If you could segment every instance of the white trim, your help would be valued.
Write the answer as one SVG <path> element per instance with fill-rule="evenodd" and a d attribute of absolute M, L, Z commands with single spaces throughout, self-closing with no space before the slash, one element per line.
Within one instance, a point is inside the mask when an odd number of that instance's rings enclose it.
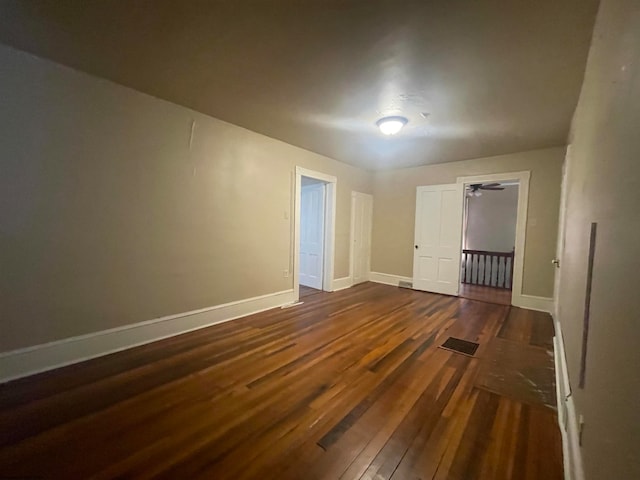
<path fill-rule="evenodd" d="M 0 383 L 112 353 L 235 319 L 281 306 L 294 301 L 294 290 L 286 290 L 178 314 L 158 318 L 124 326 L 6 352 L 0 354 Z"/>
<path fill-rule="evenodd" d="M 522 306 L 525 308 L 531 308 L 524 305 L 533 301 L 530 299 L 523 299 L 524 296 L 522 290 L 523 281 L 524 259 L 529 193 L 530 171 L 521 171 L 519 172 L 510 172 L 471 176 L 458 177 L 456 182 L 465 184 L 474 183 L 497 182 L 517 180 L 519 184 L 516 227 L 515 248 L 514 268 L 513 275 L 512 304 L 516 306 Z M 552 311 L 552 307 L 548 310 L 545 304 L 543 311 Z M 534 298 L 544 298 L 542 297 L 531 297 Z"/>
<path fill-rule="evenodd" d="M 562 437 L 563 448 L 564 480 L 585 480 L 581 451 L 579 444 L 579 431 L 575 407 L 571 390 L 566 361 L 566 357 L 562 332 L 560 322 L 554 318 L 555 335 L 554 340 L 554 356 L 556 380 L 556 391 L 558 414 L 558 422 Z"/>
<path fill-rule="evenodd" d="M 299 266 L 300 244 L 300 231 L 301 177 L 304 176 L 326 182 L 325 225 L 325 243 L 323 277 L 323 291 L 333 291 L 333 281 L 335 246 L 335 228 L 336 204 L 337 178 L 333 176 L 296 166 L 295 171 L 294 206 L 294 238 L 293 259 L 292 263 L 293 267 L 293 288 L 295 301 L 299 301 Z"/>
<path fill-rule="evenodd" d="M 404 281 L 412 283 L 414 278 L 390 274 L 375 272 L 370 272 L 369 281 L 389 285 L 398 286 L 400 281 Z"/>
<path fill-rule="evenodd" d="M 332 287 L 332 291 L 336 291 L 346 289 L 351 287 L 352 285 L 352 278 L 349 276 L 345 277 L 343 277 L 338 279 L 334 279 L 333 282 Z"/>
<path fill-rule="evenodd" d="M 560 323 L 554 318 L 554 330 L 556 339 L 559 343 L 558 355 L 559 355 L 558 361 L 560 362 L 560 369 L 556 371 L 557 380 L 557 385 L 561 390 L 562 396 L 567 396 L 571 394 L 571 389 L 566 360 L 566 355 L 564 347 L 564 341 Z"/>
<path fill-rule="evenodd" d="M 553 298 L 536 296 L 530 295 L 522 294 L 518 296 L 513 295 L 512 302 L 513 305 L 522 308 L 550 313 L 553 314 L 554 307 L 554 303 Z"/>

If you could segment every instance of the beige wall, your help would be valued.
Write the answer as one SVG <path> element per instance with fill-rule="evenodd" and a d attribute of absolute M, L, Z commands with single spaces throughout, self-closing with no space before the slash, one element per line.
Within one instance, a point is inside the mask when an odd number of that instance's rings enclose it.
<path fill-rule="evenodd" d="M 567 164 L 565 245 L 561 258 L 561 275 L 558 303 L 558 315 L 563 329 L 568 367 L 577 414 L 584 416 L 584 431 L 582 437 L 582 454 L 587 480 L 640 478 L 640 346 L 640 309 L 638 299 L 638 276 L 640 261 L 636 251 L 640 243 L 640 17 L 640 3 L 636 0 L 602 0 L 596 24 L 583 87 L 572 127 L 572 146 Z M 586 384 L 584 389 L 578 388 L 581 352 L 590 223 L 598 222 L 590 311 L 590 323 L 586 363 Z"/>
<path fill-rule="evenodd" d="M 292 288 L 292 279 L 282 275 L 291 266 L 292 184 L 296 165 L 337 176 L 337 204 L 335 278 L 349 275 L 350 191 L 372 192 L 370 173 L 152 97 L 0 45 L 0 337 L 0 352 Z M 192 144 L 189 132 L 195 120 Z"/>
<path fill-rule="evenodd" d="M 565 147 L 558 147 L 485 158 L 419 167 L 378 172 L 374 173 L 374 194 L 375 198 L 373 236 L 372 271 L 403 276 L 412 276 L 416 186 L 455 183 L 458 176 L 475 175 L 529 170 L 531 172 L 528 217 L 524 263 L 523 294 L 551 297 L 553 292 L 554 273 L 550 262 L 555 255 L 562 165 Z"/>
<path fill-rule="evenodd" d="M 467 203 L 466 248 L 474 250 L 500 251 L 507 252 L 515 248 L 515 240 L 518 197 L 518 185 L 506 185 L 504 189 L 494 191 L 488 190 L 482 191 L 482 196 L 468 196 L 464 198 Z"/>

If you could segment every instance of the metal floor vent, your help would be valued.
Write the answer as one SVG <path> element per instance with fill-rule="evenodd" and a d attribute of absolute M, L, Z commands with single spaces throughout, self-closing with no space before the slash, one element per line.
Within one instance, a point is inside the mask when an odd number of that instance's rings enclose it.
<path fill-rule="evenodd" d="M 401 288 L 405 288 L 412 289 L 413 287 L 413 283 L 409 281 L 406 281 L 402 280 L 404 281 L 399 281 L 399 282 L 398 286 Z"/>
<path fill-rule="evenodd" d="M 479 346 L 479 343 L 472 342 L 457 338 L 453 337 L 449 337 L 441 346 L 441 348 L 465 355 L 469 356 L 473 356 Z"/>

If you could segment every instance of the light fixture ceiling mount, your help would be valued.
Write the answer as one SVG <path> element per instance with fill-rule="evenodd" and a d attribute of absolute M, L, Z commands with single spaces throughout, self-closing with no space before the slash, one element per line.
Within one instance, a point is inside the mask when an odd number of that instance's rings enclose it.
<path fill-rule="evenodd" d="M 398 133 L 402 128 L 402 127 L 408 123 L 408 119 L 404 117 L 400 116 L 387 116 L 379 119 L 376 123 L 382 133 L 386 135 L 394 135 Z"/>

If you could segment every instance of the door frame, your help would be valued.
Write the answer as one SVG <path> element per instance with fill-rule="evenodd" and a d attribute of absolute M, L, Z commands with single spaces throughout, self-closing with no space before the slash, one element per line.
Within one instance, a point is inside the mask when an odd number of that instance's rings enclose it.
<path fill-rule="evenodd" d="M 354 274 L 355 252 L 354 246 L 355 240 L 355 203 L 358 195 L 366 195 L 371 197 L 372 207 L 372 215 L 369 236 L 370 243 L 372 241 L 373 221 L 373 195 L 355 191 L 351 191 L 351 204 L 350 227 L 349 271 L 349 281 L 352 286 L 354 285 Z M 369 268 L 367 274 L 367 281 L 369 280 L 371 272 L 371 258 L 369 258 Z"/>
<path fill-rule="evenodd" d="M 334 267 L 335 247 L 335 223 L 337 178 L 323 173 L 296 166 L 295 171 L 294 204 L 294 239 L 293 259 L 292 263 L 293 267 L 293 277 L 294 303 L 299 301 L 300 222 L 301 194 L 301 180 L 303 176 L 319 180 L 325 183 L 324 224 L 325 222 L 324 237 L 323 268 L 322 289 L 329 292 L 333 290 L 332 287 Z"/>
<path fill-rule="evenodd" d="M 528 210 L 530 175 L 530 171 L 520 171 L 518 172 L 507 172 L 482 175 L 466 176 L 457 177 L 457 183 L 469 184 L 478 183 L 498 182 L 512 180 L 517 180 L 519 184 L 516 227 L 514 264 L 512 284 L 512 293 L 511 304 L 515 306 L 524 306 L 522 288 L 523 281 L 524 259 Z"/>

